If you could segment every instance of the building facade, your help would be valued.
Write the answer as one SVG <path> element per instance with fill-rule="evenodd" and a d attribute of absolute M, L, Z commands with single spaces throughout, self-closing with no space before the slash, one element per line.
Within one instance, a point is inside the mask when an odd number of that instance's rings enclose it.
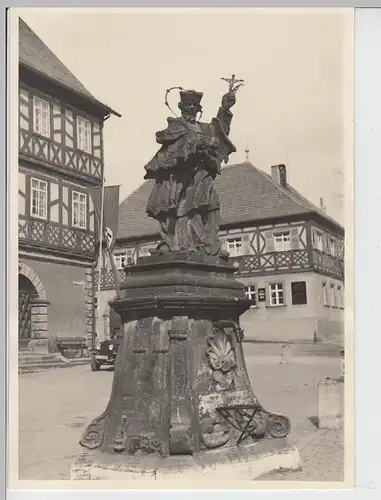
<path fill-rule="evenodd" d="M 38 37 L 25 22 L 20 19 L 19 30 L 19 181 L 18 185 L 19 291 L 19 347 L 55 351 L 58 339 L 65 337 L 82 338 L 90 335 L 94 327 L 94 280 L 93 271 L 96 258 L 94 209 L 87 188 L 102 184 L 104 166 L 103 157 L 103 123 L 112 114 L 121 116 L 94 98 L 77 79 Z"/>
<path fill-rule="evenodd" d="M 274 165 L 270 175 L 247 163 L 223 167 L 221 176 L 216 179 L 216 188 L 221 200 L 221 217 L 220 238 L 225 249 L 237 268 L 236 277 L 244 284 L 247 296 L 254 301 L 254 305 L 240 318 L 246 340 L 271 341 L 340 341 L 344 336 L 344 229 L 335 221 L 326 215 L 323 207 L 317 208 L 288 184 L 286 165 Z M 147 181 L 120 205 L 118 236 L 115 252 L 115 261 L 123 276 L 123 268 L 135 263 L 137 258 L 149 254 L 149 250 L 155 247 L 158 241 L 157 223 L 145 215 L 145 204 L 152 186 L 151 182 Z M 102 272 L 101 280 L 105 335 L 117 328 L 118 319 L 113 314 L 110 322 L 108 302 L 114 295 L 112 271 L 107 269 Z"/>

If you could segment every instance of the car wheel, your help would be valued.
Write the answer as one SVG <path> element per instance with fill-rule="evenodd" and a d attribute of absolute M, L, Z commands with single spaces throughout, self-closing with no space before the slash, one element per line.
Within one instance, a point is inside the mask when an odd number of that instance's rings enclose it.
<path fill-rule="evenodd" d="M 91 367 L 92 371 L 99 371 L 101 366 L 100 362 L 95 359 L 95 357 L 92 357 L 91 362 Z"/>

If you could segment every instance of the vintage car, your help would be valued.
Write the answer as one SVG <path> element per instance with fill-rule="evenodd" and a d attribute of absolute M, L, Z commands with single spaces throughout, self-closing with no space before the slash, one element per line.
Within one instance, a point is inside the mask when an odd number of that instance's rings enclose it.
<path fill-rule="evenodd" d="M 96 342 L 92 351 L 91 356 L 91 367 L 92 371 L 99 371 L 102 365 L 112 366 L 115 364 L 115 360 L 117 356 L 121 341 L 121 337 L 118 336 L 111 339 L 100 342 Z"/>

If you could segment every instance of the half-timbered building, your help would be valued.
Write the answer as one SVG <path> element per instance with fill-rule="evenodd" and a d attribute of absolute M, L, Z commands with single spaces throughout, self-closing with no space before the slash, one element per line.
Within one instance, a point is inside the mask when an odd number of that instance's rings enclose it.
<path fill-rule="evenodd" d="M 18 185 L 19 207 L 18 226 L 19 248 L 19 346 L 54 351 L 57 345 L 57 339 L 64 337 L 83 338 L 90 334 L 93 328 L 94 307 L 92 270 L 96 257 L 93 207 L 87 189 L 102 183 L 104 166 L 103 157 L 103 124 L 111 114 L 120 115 L 94 97 L 38 37 L 24 21 L 20 19 L 19 28 L 19 180 Z"/>
<path fill-rule="evenodd" d="M 221 202 L 221 218 L 220 239 L 237 267 L 236 277 L 245 285 L 247 295 L 254 303 L 251 309 L 242 316 L 241 320 L 247 340 L 299 341 L 340 340 L 343 334 L 344 312 L 344 228 L 325 213 L 324 206 L 316 207 L 288 183 L 286 165 L 271 166 L 271 175 L 246 162 L 238 165 L 225 166 L 215 183 Z M 114 260 L 123 275 L 123 268 L 136 262 L 137 257 L 146 255 L 158 243 L 158 225 L 156 221 L 148 218 L 145 212 L 146 203 L 152 187 L 152 181 L 147 181 L 120 205 L 119 227 Z M 112 273 L 109 269 L 103 271 L 101 279 L 105 335 L 117 327 L 118 318 L 109 313 L 107 302 L 114 294 Z"/>

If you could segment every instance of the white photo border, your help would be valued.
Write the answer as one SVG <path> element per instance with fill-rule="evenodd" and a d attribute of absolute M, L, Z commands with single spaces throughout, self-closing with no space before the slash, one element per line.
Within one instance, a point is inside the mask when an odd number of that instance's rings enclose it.
<path fill-rule="evenodd" d="M 355 223 L 356 231 L 355 254 L 356 268 L 355 272 L 356 332 L 355 350 L 356 404 L 356 490 L 309 491 L 305 490 L 255 490 L 258 495 L 274 498 L 282 497 L 319 498 L 323 495 L 343 499 L 354 495 L 360 498 L 377 498 L 381 480 L 379 451 L 380 434 L 378 430 L 378 382 L 381 378 L 379 372 L 378 355 L 381 351 L 381 341 L 378 332 L 378 276 L 381 272 L 378 266 L 381 244 L 378 216 L 381 210 L 381 9 L 370 8 L 379 6 L 379 0 L 357 1 L 331 0 L 316 2 L 279 0 L 275 1 L 235 0 L 221 1 L 203 0 L 188 2 L 178 0 L 166 1 L 127 1 L 99 2 L 87 0 L 59 2 L 54 0 L 37 2 L 10 0 L 1 10 L 2 26 L 6 31 L 6 7 L 170 7 L 355 7 L 369 7 L 356 10 L 355 48 L 355 83 L 356 87 L 355 108 Z M 7 264 L 8 235 L 7 184 L 9 177 L 7 170 L 8 160 L 4 158 L 1 174 L 1 188 L 4 193 L 1 210 L 0 277 L 5 286 L 1 288 L 4 296 L 0 302 L 7 332 L 8 313 L 7 290 L 9 276 Z M 97 500 L 105 495 L 103 490 L 7 490 L 11 500 L 36 500 L 66 497 Z M 2 334 L 0 349 L 2 355 L 1 366 L 0 457 L 1 484 L 6 488 L 6 433 L 5 426 L 7 382 L 7 363 L 6 336 Z M 106 497 L 119 498 L 153 498 L 164 499 L 177 498 L 179 491 L 151 490 L 107 490 Z M 4 92 L 5 97 L 7 77 L 5 61 L 6 35 L 2 39 L 3 46 L 1 51 Z M 7 121 L 3 120 L 1 134 L 1 150 L 6 152 L 6 141 Z M 233 495 L 242 498 L 253 494 L 251 490 L 237 490 Z M 221 500 L 231 496 L 231 490 L 219 490 L 218 495 Z M 215 494 L 215 490 L 199 491 L 197 495 L 206 497 Z M 6 99 L 0 103 L 1 116 L 6 117 Z M 180 492 L 184 500 L 195 494 L 193 490 Z"/>

